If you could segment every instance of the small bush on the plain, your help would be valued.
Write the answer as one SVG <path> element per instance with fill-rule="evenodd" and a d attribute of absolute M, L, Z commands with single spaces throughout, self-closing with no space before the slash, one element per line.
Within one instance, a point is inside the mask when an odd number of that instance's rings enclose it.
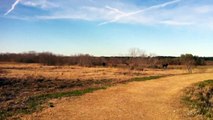
<path fill-rule="evenodd" d="M 183 102 L 188 105 L 192 112 L 193 111 L 194 116 L 195 115 L 203 115 L 203 117 L 209 119 L 213 119 L 213 91 L 212 93 L 213 87 L 213 80 L 205 80 L 207 81 L 200 82 L 192 86 L 187 88 L 183 97 Z"/>

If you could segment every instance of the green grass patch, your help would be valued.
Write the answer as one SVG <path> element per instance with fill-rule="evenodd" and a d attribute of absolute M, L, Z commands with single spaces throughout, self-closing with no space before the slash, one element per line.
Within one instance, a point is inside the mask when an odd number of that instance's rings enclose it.
<path fill-rule="evenodd" d="M 48 94 L 41 95 L 32 97 L 27 100 L 27 103 L 28 109 L 22 110 L 22 113 L 29 114 L 35 111 L 40 108 L 42 104 L 48 100 L 53 99 L 61 98 L 64 97 L 79 96 L 84 95 L 84 94 L 93 92 L 97 90 L 104 89 L 106 89 L 106 87 L 103 87 L 99 88 L 90 88 L 83 90 L 77 90 L 69 92 L 56 93 Z"/>
<path fill-rule="evenodd" d="M 138 77 L 130 79 L 130 81 L 145 81 L 149 80 L 158 79 L 162 77 L 165 77 L 163 76 L 150 76 L 146 77 Z"/>
<path fill-rule="evenodd" d="M 199 88 L 203 88 L 207 86 L 213 86 L 213 80 L 206 80 L 202 82 L 196 84 Z"/>
<path fill-rule="evenodd" d="M 38 96 L 31 97 L 26 101 L 27 107 L 28 108 L 19 110 L 19 113 L 30 114 L 42 108 L 42 104 L 44 104 L 47 100 L 60 98 L 64 97 L 79 96 L 83 95 L 87 93 L 90 93 L 94 91 L 102 89 L 105 89 L 109 86 L 104 86 L 106 87 L 94 88 L 90 88 L 83 90 L 77 90 L 69 92 L 56 93 L 40 95 Z M 131 80 L 127 82 L 136 81 L 144 81 L 156 79 L 163 77 L 164 76 L 148 76 L 150 77 L 148 77 L 136 78 L 130 79 Z M 51 104 L 50 106 L 52 106 Z"/>
<path fill-rule="evenodd" d="M 105 79 L 107 80 L 95 81 L 90 81 L 87 83 L 84 84 L 88 84 L 93 83 L 104 87 L 90 88 L 82 90 L 78 90 L 66 92 L 62 92 L 45 94 L 34 96 L 29 97 L 28 99 L 21 103 L 19 104 L 18 102 L 18 105 L 21 105 L 21 107 L 18 107 L 5 110 L 0 110 L 0 120 L 3 120 L 9 117 L 14 116 L 21 114 L 30 114 L 36 111 L 38 111 L 42 109 L 45 103 L 47 103 L 47 106 L 51 107 L 55 107 L 53 103 L 48 103 L 47 101 L 52 99 L 56 99 L 60 98 L 65 97 L 79 96 L 96 91 L 96 90 L 105 89 L 108 87 L 109 87 L 119 84 L 117 83 L 113 83 L 113 80 L 109 80 Z M 140 77 L 129 79 L 130 80 L 120 82 L 121 84 L 123 83 L 127 83 L 137 81 L 145 81 L 149 80 L 158 79 L 166 76 L 150 76 L 148 77 Z"/>
<path fill-rule="evenodd" d="M 49 100 L 51 99 L 55 99 L 64 97 L 79 96 L 83 95 L 87 93 L 91 93 L 97 90 L 104 89 L 106 89 L 106 87 L 101 87 L 99 88 L 90 88 L 82 90 L 78 90 L 67 92 L 56 93 L 46 94 L 35 96 L 30 97 L 29 99 L 24 102 L 26 103 L 24 103 L 26 107 L 24 108 L 18 109 L 14 111 L 6 110 L 8 111 L 1 111 L 0 109 L 0 120 L 3 120 L 14 115 L 23 114 L 30 114 L 38 110 L 41 110 L 42 108 L 42 104 L 43 104 Z M 50 108 L 55 106 L 51 103 L 49 103 Z"/>
<path fill-rule="evenodd" d="M 182 102 L 188 106 L 189 107 L 192 114 L 193 115 L 201 115 L 206 119 L 213 119 L 213 80 L 205 80 L 205 81 L 197 83 L 192 86 L 187 88 L 183 97 L 182 98 Z"/>

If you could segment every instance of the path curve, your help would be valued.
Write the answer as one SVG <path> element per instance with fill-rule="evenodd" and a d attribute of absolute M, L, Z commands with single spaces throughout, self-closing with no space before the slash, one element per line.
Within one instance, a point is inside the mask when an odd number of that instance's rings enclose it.
<path fill-rule="evenodd" d="M 56 100 L 56 104 L 55 107 L 46 109 L 38 113 L 31 115 L 26 116 L 22 119 L 49 120 L 178 120 L 183 119 L 177 111 L 176 105 L 178 104 L 177 96 L 179 95 L 182 89 L 194 83 L 205 80 L 209 79 L 213 79 L 213 73 L 204 73 L 202 74 L 181 75 L 175 76 L 162 78 L 155 80 L 140 82 L 134 82 L 126 84 L 119 85 L 109 88 L 105 90 L 101 90 L 78 97 L 70 98 L 65 98 L 60 100 Z"/>

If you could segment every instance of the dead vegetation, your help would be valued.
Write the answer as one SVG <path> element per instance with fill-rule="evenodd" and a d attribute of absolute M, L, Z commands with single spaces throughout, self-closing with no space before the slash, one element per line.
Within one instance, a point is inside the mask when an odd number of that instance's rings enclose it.
<path fill-rule="evenodd" d="M 183 101 L 190 109 L 189 113 L 190 113 L 191 116 L 195 116 L 200 115 L 205 119 L 213 119 L 213 80 L 208 80 L 201 82 L 197 83 L 192 86 L 187 88 L 185 92 L 185 94 L 182 99 L 183 99 Z"/>
<path fill-rule="evenodd" d="M 21 79 L 7 78 L 0 78 L 0 119 L 2 119 L 15 114 L 22 113 L 30 113 L 36 110 L 38 105 L 39 105 L 44 102 L 44 100 L 48 98 L 48 96 L 43 96 L 41 100 L 36 98 L 37 99 L 33 101 L 30 99 L 36 99 L 32 96 L 38 96 L 47 94 L 48 95 L 52 94 L 56 94 L 60 95 L 62 91 L 63 92 L 80 90 L 84 90 L 90 88 L 100 88 L 100 87 L 112 84 L 112 80 L 98 80 L 100 81 L 89 80 L 85 81 L 75 80 L 70 81 L 66 80 L 50 80 L 43 78 L 34 79 L 34 78 Z M 52 98 L 56 98 L 58 97 L 54 97 Z"/>
<path fill-rule="evenodd" d="M 0 65 L 0 69 L 7 72 L 4 74 L 0 74 L 0 77 L 25 79 L 29 77 L 37 79 L 38 78 L 45 77 L 43 78 L 54 80 L 54 79 L 69 80 L 78 80 L 76 79 L 83 80 L 96 80 L 109 79 L 119 81 L 130 79 L 133 77 L 140 77 L 165 75 L 171 74 L 169 75 L 182 74 L 187 72 L 183 69 L 170 69 L 166 70 L 162 69 L 147 68 L 143 68 L 143 70 L 137 69 L 139 70 L 130 70 L 129 68 L 125 68 L 105 67 L 91 67 L 71 66 L 45 66 L 38 64 L 31 64 L 11 63 L 1 63 Z"/>
<path fill-rule="evenodd" d="M 24 120 L 31 120 L 38 119 L 42 120 L 63 119 L 79 120 L 96 119 L 119 119 L 152 120 L 198 120 L 192 118 L 186 119 L 184 115 L 183 117 L 181 113 L 185 114 L 185 111 L 182 111 L 181 107 L 179 106 L 180 98 L 179 96 L 182 90 L 188 86 L 197 82 L 213 78 L 212 72 L 210 73 L 192 74 L 180 75 L 168 77 L 164 77 L 159 79 L 143 82 L 135 82 L 128 84 L 117 85 L 109 88 L 105 90 L 101 90 L 93 93 L 84 95 L 80 97 L 71 98 L 55 99 L 48 102 L 54 103 L 54 108 L 50 107 L 26 116 L 20 117 Z"/>
<path fill-rule="evenodd" d="M 156 79 L 162 76 L 174 75 L 187 73 L 186 69 L 178 68 L 177 70 L 177 66 L 169 66 L 172 68 L 166 69 L 160 69 L 146 68 L 142 70 L 131 70 L 127 68 L 101 67 L 93 67 L 71 66 L 46 66 L 39 64 L 8 63 L 0 63 L 0 118 L 3 119 L 9 116 L 13 116 L 17 114 L 24 113 L 31 113 L 38 109 L 38 106 L 40 106 L 47 100 L 52 98 L 56 98 L 60 97 L 77 95 L 80 93 L 82 94 L 93 91 L 97 89 L 101 89 L 106 87 L 120 83 L 124 83 L 134 81 L 140 81 Z M 204 67 L 201 68 L 205 69 Z"/>
<path fill-rule="evenodd" d="M 144 80 L 149 80 L 158 78 L 158 76 L 150 77 L 145 77 L 147 76 L 156 75 L 150 73 L 145 75 L 139 71 L 131 71 L 123 69 L 115 68 L 105 68 L 101 67 L 93 68 L 74 66 L 44 66 L 37 64 L 29 64 L 7 63 L 0 63 L 1 72 L 0 77 L 0 118 L 2 119 L 19 114 L 27 113 L 31 113 L 38 109 L 46 100 L 53 98 L 76 95 L 80 93 L 86 93 L 98 89 L 111 85 L 119 83 L 124 83 L 133 81 Z"/>

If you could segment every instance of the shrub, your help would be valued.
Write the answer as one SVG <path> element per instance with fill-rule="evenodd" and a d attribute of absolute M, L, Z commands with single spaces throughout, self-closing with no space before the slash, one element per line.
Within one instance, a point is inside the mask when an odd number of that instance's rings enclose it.
<path fill-rule="evenodd" d="M 183 97 L 183 102 L 189 106 L 194 113 L 192 114 L 198 115 L 196 114 L 202 115 L 206 118 L 209 119 L 213 119 L 213 80 L 207 80 L 196 84 L 191 87 L 187 88 L 184 96 Z"/>

